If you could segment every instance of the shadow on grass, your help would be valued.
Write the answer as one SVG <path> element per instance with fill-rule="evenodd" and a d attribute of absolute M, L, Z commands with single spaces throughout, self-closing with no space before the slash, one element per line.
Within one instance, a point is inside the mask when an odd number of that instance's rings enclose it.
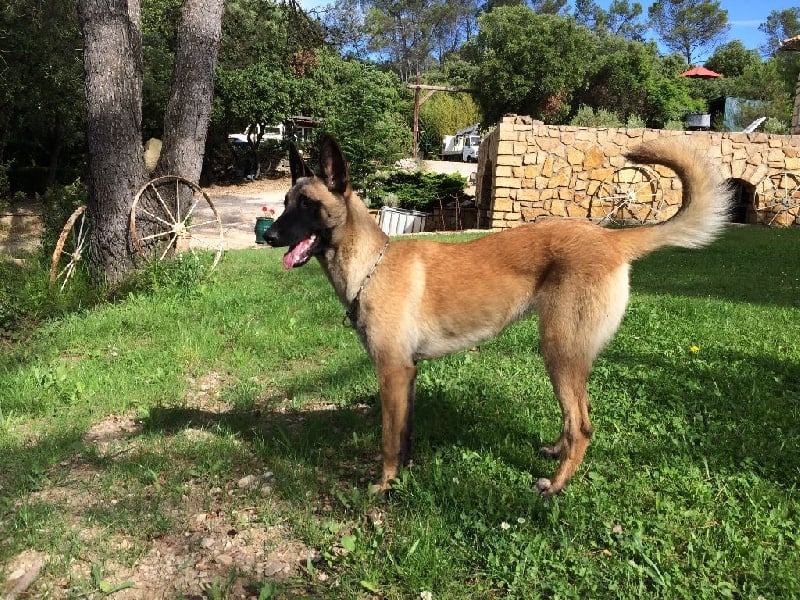
<path fill-rule="evenodd" d="M 603 435 L 617 435 L 631 442 L 625 451 L 633 463 L 654 464 L 672 456 L 724 471 L 738 470 L 745 464 L 782 487 L 800 486 L 800 366 L 789 361 L 779 363 L 762 361 L 756 357 L 730 353 L 723 362 L 733 365 L 748 365 L 727 370 L 693 367 L 650 354 L 631 354 L 618 351 L 606 353 L 603 362 L 613 370 L 609 376 L 600 375 L 598 385 L 608 391 L 595 399 L 595 425 L 607 428 Z M 273 457 L 337 471 L 351 484 L 364 485 L 366 476 L 373 481 L 379 474 L 380 412 L 376 395 L 358 397 L 349 407 L 326 405 L 308 410 L 289 410 L 268 405 L 218 414 L 179 408 L 154 409 L 145 429 L 170 432 L 192 426 L 218 425 L 248 439 L 261 439 L 267 462 Z M 537 429 L 554 430 L 558 422 L 528 422 L 513 415 L 520 402 L 485 389 L 479 402 L 463 393 L 446 394 L 420 386 L 415 411 L 415 461 L 424 470 L 439 451 L 455 448 L 476 453 L 491 453 L 505 463 L 536 478 L 551 475 L 556 465 L 537 456 L 544 439 Z M 543 397 L 530 398 L 530 402 L 547 404 L 546 411 L 557 410 L 555 397 L 549 392 Z M 358 364 L 338 375 L 359 380 L 362 366 Z M 308 382 L 284 389 L 287 394 L 311 390 Z M 620 396 L 630 393 L 633 399 L 615 400 L 615 388 Z M 602 377 L 614 380 L 611 387 Z M 615 458 L 606 452 L 607 461 Z M 451 376 L 459 377 L 457 368 Z"/>
<path fill-rule="evenodd" d="M 593 378 L 595 411 L 593 420 L 604 441 L 595 440 L 587 455 L 604 473 L 614 473 L 618 461 L 644 469 L 666 463 L 676 465 L 693 463 L 696 467 L 729 474 L 746 469 L 786 489 L 800 486 L 800 366 L 790 361 L 770 362 L 733 352 L 716 360 L 733 366 L 729 369 L 690 366 L 659 355 L 609 349 L 599 363 L 599 372 Z M 288 499 L 304 498 L 305 490 L 315 490 L 319 501 L 333 503 L 337 491 L 362 490 L 378 478 L 380 466 L 380 412 L 375 394 L 357 396 L 346 407 L 318 402 L 307 408 L 287 408 L 285 399 L 300 391 L 314 391 L 313 381 L 333 375 L 327 365 L 263 399 L 255 389 L 249 401 L 223 412 L 183 407 L 152 407 L 139 435 L 160 434 L 172 435 L 190 428 L 225 432 L 249 443 L 248 461 L 276 471 L 277 488 Z M 543 440 L 537 429 L 553 430 L 554 423 L 514 417 L 521 401 L 484 389 L 479 400 L 466 389 L 452 393 L 436 391 L 435 386 L 419 386 L 415 420 L 415 472 L 420 486 L 434 486 L 438 492 L 426 494 L 427 501 L 471 504 L 476 508 L 486 504 L 524 513 L 525 508 L 543 514 L 531 484 L 539 477 L 552 475 L 555 465 L 538 457 L 537 451 Z M 32 446 L 7 449 L 0 471 L 0 481 L 25 481 L 13 489 L 4 484 L 3 512 L 12 511 L 15 502 L 43 483 L 48 470 L 83 449 L 81 432 L 73 431 L 58 438 L 42 438 Z M 336 370 L 341 385 L 355 389 L 363 385 L 363 359 Z M 448 498 L 450 480 L 458 477 L 468 490 Z M 525 402 L 546 403 L 557 412 L 550 390 Z M 235 471 L 242 456 L 220 457 L 225 468 Z M 112 460 L 118 469 L 127 461 L 141 461 L 141 457 L 121 456 Z M 453 367 L 451 377 L 466 377 L 465 367 Z M 481 463 L 486 454 L 498 459 Z M 195 460 L 189 451 L 181 460 Z M 507 466 L 496 472 L 496 461 Z M 477 461 L 480 468 L 471 468 L 470 461 Z M 534 358 L 531 369 L 541 369 Z M 508 477 L 517 479 L 510 487 Z"/>

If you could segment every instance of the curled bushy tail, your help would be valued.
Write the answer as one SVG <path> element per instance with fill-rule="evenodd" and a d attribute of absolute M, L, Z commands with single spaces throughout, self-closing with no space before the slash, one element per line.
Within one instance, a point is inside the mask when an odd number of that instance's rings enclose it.
<path fill-rule="evenodd" d="M 678 212 L 666 222 L 646 227 L 618 230 L 627 243 L 631 258 L 636 258 L 664 246 L 674 246 L 690 248 L 704 246 L 717 237 L 729 219 L 732 205 L 732 192 L 720 173 L 719 168 L 708 159 L 707 150 L 675 137 L 668 137 L 645 143 L 629 151 L 626 156 L 630 161 L 641 164 L 658 164 L 671 168 L 682 182 L 682 204 Z"/>

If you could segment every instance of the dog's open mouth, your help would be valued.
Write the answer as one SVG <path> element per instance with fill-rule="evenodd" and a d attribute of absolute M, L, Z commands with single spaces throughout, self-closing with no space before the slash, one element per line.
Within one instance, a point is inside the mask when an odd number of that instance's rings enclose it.
<path fill-rule="evenodd" d="M 313 252 L 317 245 L 318 239 L 316 235 L 312 234 L 309 238 L 305 239 L 291 247 L 285 254 L 283 258 L 283 265 L 286 270 L 301 266 L 308 262 L 312 256 Z"/>

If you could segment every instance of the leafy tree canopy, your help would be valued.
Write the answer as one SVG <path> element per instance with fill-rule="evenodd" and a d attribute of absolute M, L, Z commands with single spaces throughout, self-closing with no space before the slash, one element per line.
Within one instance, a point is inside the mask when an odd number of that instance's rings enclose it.
<path fill-rule="evenodd" d="M 764 33 L 767 39 L 766 43 L 761 47 L 761 51 L 764 56 L 770 56 L 775 53 L 783 40 L 800 34 L 800 6 L 779 10 L 772 11 L 768 16 L 765 22 L 759 25 L 759 30 Z"/>
<path fill-rule="evenodd" d="M 746 49 L 740 40 L 734 40 L 717 48 L 705 65 L 709 69 L 721 74 L 726 77 L 735 77 L 741 75 L 747 68 L 761 63 L 760 57 L 756 51 Z"/>
<path fill-rule="evenodd" d="M 480 31 L 472 43 L 475 47 L 470 51 L 477 59 L 472 84 L 477 101 L 487 122 L 498 121 L 506 111 L 526 114 L 549 121 L 557 121 L 568 112 L 571 93 L 581 85 L 592 66 L 594 43 L 589 30 L 577 24 L 574 19 L 559 16 L 537 14 L 528 7 L 499 7 L 479 18 Z"/>
<path fill-rule="evenodd" d="M 643 41 L 649 24 L 643 19 L 643 6 L 638 2 L 629 3 L 628 0 L 612 0 L 608 10 L 603 10 L 595 0 L 576 0 L 574 10 L 576 20 L 598 34 L 606 33 L 624 38 L 633 41 Z"/>
<path fill-rule="evenodd" d="M 721 8 L 719 0 L 657 0 L 648 9 L 651 25 L 668 48 L 683 55 L 688 63 L 692 64 L 706 49 L 712 48 L 724 39 L 730 27 L 727 16 L 727 11 Z"/>
<path fill-rule="evenodd" d="M 329 40 L 344 53 L 363 59 L 376 58 L 395 70 L 404 81 L 426 71 L 441 61 L 445 55 L 456 51 L 467 38 L 474 32 L 476 16 L 479 10 L 478 0 L 336 0 L 323 19 L 329 34 Z"/>
<path fill-rule="evenodd" d="M 372 65 L 354 60 L 346 60 L 327 50 L 321 50 L 317 52 L 318 65 L 311 69 L 302 83 L 303 89 L 317 93 L 299 93 L 297 108 L 305 114 L 324 116 L 323 129 L 338 138 L 348 159 L 354 179 L 362 181 L 365 175 L 372 172 L 380 165 L 391 165 L 398 159 L 411 154 L 412 136 L 408 121 L 412 111 L 411 92 L 404 87 L 397 74 L 380 70 Z"/>
<path fill-rule="evenodd" d="M 684 68 L 682 61 L 666 60 L 660 57 L 655 43 L 630 42 L 618 37 L 605 37 L 600 40 L 595 54 L 598 58 L 592 69 L 587 75 L 587 86 L 576 94 L 575 105 L 583 105 L 598 109 L 611 110 L 624 121 L 633 116 L 640 118 L 650 127 L 662 127 L 666 122 L 681 119 L 683 115 L 700 107 L 690 94 L 690 82 L 677 76 Z"/>

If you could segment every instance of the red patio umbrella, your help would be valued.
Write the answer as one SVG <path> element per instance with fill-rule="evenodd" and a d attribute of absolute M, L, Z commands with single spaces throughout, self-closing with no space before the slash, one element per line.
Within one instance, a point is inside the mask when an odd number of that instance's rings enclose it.
<path fill-rule="evenodd" d="M 681 77 L 700 78 L 710 79 L 711 78 L 719 78 L 723 76 L 702 66 L 697 67 L 693 67 L 684 72 L 680 74 Z"/>

